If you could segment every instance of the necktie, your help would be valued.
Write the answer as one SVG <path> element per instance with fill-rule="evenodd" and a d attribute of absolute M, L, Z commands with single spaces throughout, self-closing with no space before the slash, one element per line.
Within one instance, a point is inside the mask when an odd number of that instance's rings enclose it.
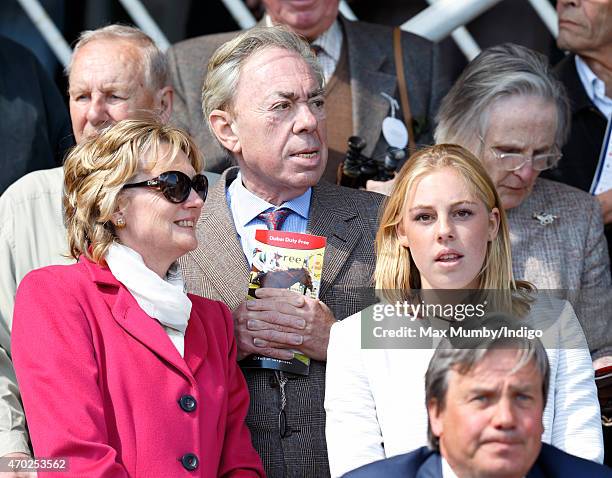
<path fill-rule="evenodd" d="M 263 221 L 266 225 L 269 230 L 280 230 L 283 224 L 291 211 L 289 208 L 283 208 L 285 207 L 274 210 L 260 213 L 257 217 Z"/>
<path fill-rule="evenodd" d="M 285 410 L 287 399 L 285 388 L 288 379 L 282 371 L 276 370 L 274 372 L 276 381 L 278 382 L 280 395 L 280 409 L 278 419 L 279 433 L 281 438 L 289 437 L 292 433 L 292 428 L 288 425 Z M 269 230 L 279 230 L 290 213 L 292 211 L 288 208 L 280 208 L 275 210 L 260 213 L 257 217 L 263 221 Z"/>

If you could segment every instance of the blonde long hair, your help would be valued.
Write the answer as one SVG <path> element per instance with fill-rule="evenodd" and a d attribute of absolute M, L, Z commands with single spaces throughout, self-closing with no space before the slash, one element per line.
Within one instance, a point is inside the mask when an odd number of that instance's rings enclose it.
<path fill-rule="evenodd" d="M 480 162 L 475 156 L 462 146 L 450 144 L 439 144 L 419 151 L 411 156 L 399 173 L 392 194 L 386 199 L 375 243 L 376 254 L 375 283 L 376 289 L 383 291 L 398 291 L 405 298 L 408 291 L 421 288 L 421 277 L 408 248 L 401 245 L 397 233 L 397 229 L 402 220 L 403 215 L 410 192 L 423 177 L 439 169 L 448 167 L 454 169 L 465 181 L 470 190 L 484 203 L 489 211 L 496 207 L 499 211 L 499 228 L 497 237 L 488 243 L 485 259 L 479 274 L 479 289 L 486 289 L 512 293 L 517 292 L 524 297 L 535 288 L 528 282 L 514 280 L 512 269 L 512 258 L 507 217 L 501 206 L 501 202 L 493 183 Z"/>
<path fill-rule="evenodd" d="M 196 171 L 202 170 L 202 159 L 197 147 L 189 135 L 178 129 L 160 123 L 153 116 L 146 115 L 139 119 L 124 120 L 105 130 L 98 136 L 76 146 L 66 158 L 64 166 L 64 178 L 65 188 L 64 201 L 65 217 L 70 255 L 76 259 L 82 254 L 96 262 L 100 262 L 110 245 L 117 237 L 111 220 L 112 214 L 116 211 L 118 198 L 124 186 L 140 171 L 148 171 L 154 168 L 160 147 L 164 144 L 170 146 L 170 158 L 174 158 L 179 151 L 183 151 Z M 142 158 L 149 153 L 153 161 L 144 163 Z"/>

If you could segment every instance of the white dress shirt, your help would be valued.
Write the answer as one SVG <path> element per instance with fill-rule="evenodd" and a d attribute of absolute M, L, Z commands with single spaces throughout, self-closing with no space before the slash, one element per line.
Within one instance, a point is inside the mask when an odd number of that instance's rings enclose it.
<path fill-rule="evenodd" d="M 343 40 L 342 29 L 337 19 L 327 30 L 314 40 L 311 44 L 318 47 L 317 58 L 322 69 L 324 78 L 326 83 L 328 83 L 333 74 L 340 58 Z M 265 17 L 265 26 L 273 26 L 273 22 L 267 14 Z"/>
<path fill-rule="evenodd" d="M 441 458 L 442 478 L 458 478 L 457 476 L 449 464 L 445 459 L 446 458 L 442 457 Z"/>
<path fill-rule="evenodd" d="M 575 57 L 576 66 L 579 77 L 588 97 L 606 118 L 610 118 L 612 114 L 612 98 L 606 96 L 606 86 L 603 80 L 599 79 L 582 58 L 578 54 Z"/>

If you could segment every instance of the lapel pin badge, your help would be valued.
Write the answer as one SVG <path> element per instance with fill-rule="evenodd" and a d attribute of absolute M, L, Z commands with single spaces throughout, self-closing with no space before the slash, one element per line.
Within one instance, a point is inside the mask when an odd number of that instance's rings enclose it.
<path fill-rule="evenodd" d="M 534 213 L 532 217 L 537 220 L 539 221 L 540 225 L 545 226 L 552 224 L 557 218 L 558 220 L 558 216 L 547 213 L 542 212 L 538 213 Z"/>

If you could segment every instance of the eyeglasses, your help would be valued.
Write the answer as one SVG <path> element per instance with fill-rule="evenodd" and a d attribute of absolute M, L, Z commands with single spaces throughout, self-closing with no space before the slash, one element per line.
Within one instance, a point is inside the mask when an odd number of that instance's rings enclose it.
<path fill-rule="evenodd" d="M 208 180 L 205 175 L 197 174 L 192 179 L 182 172 L 178 171 L 167 171 L 155 178 L 140 182 L 124 185 L 123 188 L 148 187 L 158 190 L 164 195 L 166 199 L 173 203 L 184 203 L 188 198 L 192 188 L 196 192 L 203 201 L 206 199 L 208 190 Z"/>
<path fill-rule="evenodd" d="M 530 162 L 533 169 L 537 171 L 544 171 L 555 167 L 563 155 L 559 152 L 543 154 L 539 154 L 531 156 L 515 153 L 501 153 L 491 146 L 491 150 L 496 158 L 500 161 L 503 168 L 507 171 L 516 171 L 522 168 L 526 164 Z"/>
<path fill-rule="evenodd" d="M 490 147 L 490 149 L 497 160 L 501 162 L 502 167 L 507 171 L 517 171 L 530 161 L 533 169 L 537 171 L 543 171 L 549 169 L 554 168 L 562 157 L 561 153 L 557 151 L 551 153 L 539 154 L 531 156 L 515 153 L 502 153 L 498 151 L 493 147 Z M 483 137 L 479 135 L 478 136 L 484 147 L 485 142 Z"/>

